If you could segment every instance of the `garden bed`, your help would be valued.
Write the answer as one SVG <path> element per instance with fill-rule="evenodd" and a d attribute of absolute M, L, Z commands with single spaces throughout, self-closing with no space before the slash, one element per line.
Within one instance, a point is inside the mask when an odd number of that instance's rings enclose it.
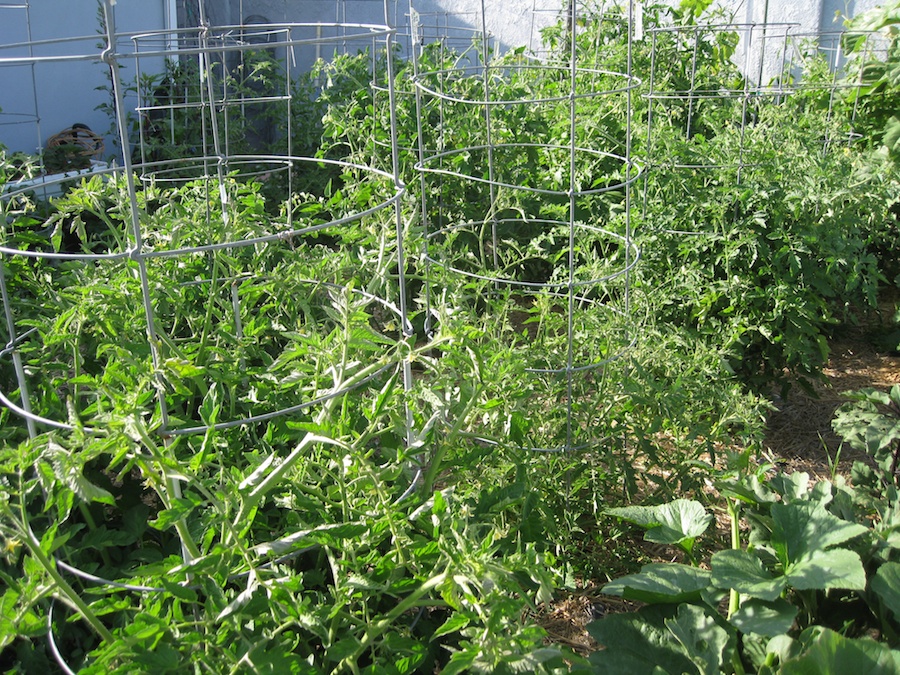
<path fill-rule="evenodd" d="M 849 400 L 844 394 L 870 387 L 883 391 L 900 382 L 900 356 L 876 345 L 884 332 L 884 317 L 890 317 L 895 310 L 896 292 L 889 290 L 881 302 L 881 314 L 871 313 L 858 325 L 841 327 L 829 344 L 830 356 L 822 379 L 811 393 L 796 387 L 786 401 L 777 397 L 766 425 L 765 452 L 784 473 L 805 472 L 814 480 L 832 480 L 836 473 L 849 479 L 851 463 L 855 461 L 871 462 L 871 457 L 844 444 L 832 427 L 835 410 Z M 534 619 L 547 631 L 548 640 L 572 648 L 584 656 L 603 648 L 588 634 L 587 625 L 606 614 L 636 611 L 641 605 L 615 596 L 603 595 L 601 588 L 608 579 L 584 579 L 582 588 L 560 594 L 557 600 L 540 608 Z M 653 546 L 635 536 L 629 545 L 643 563 L 680 561 L 682 556 L 675 546 Z M 717 537 L 723 542 L 727 541 L 727 522 L 719 522 Z M 611 578 L 617 574 L 610 570 Z"/>

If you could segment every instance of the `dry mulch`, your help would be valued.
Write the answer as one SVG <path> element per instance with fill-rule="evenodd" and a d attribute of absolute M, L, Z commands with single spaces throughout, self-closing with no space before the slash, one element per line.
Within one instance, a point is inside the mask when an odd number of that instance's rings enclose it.
<path fill-rule="evenodd" d="M 547 640 L 553 644 L 562 645 L 585 657 L 600 647 L 587 632 L 586 626 L 593 621 L 600 619 L 607 614 L 635 611 L 639 605 L 617 597 L 602 595 L 597 588 L 586 588 L 566 595 L 551 605 L 542 607 L 535 618 L 538 623 L 547 632 Z"/>
<path fill-rule="evenodd" d="M 900 382 L 900 356 L 888 354 L 878 350 L 867 337 L 864 330 L 860 329 L 853 334 L 832 341 L 829 363 L 824 370 L 825 381 L 815 384 L 813 395 L 798 391 L 792 393 L 788 400 L 776 402 L 776 410 L 770 414 L 765 442 L 770 453 L 783 460 L 786 471 L 806 471 L 814 478 L 826 478 L 831 475 L 832 462 L 838 460 L 837 471 L 842 473 L 848 470 L 853 460 L 861 458 L 848 446 L 842 447 L 841 440 L 833 431 L 831 425 L 835 410 L 848 400 L 842 393 L 869 387 L 885 391 Z"/>

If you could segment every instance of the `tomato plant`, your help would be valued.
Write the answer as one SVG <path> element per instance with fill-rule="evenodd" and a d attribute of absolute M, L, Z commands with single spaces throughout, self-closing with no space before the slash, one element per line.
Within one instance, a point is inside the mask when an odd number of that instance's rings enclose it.
<path fill-rule="evenodd" d="M 822 106 L 830 73 L 814 60 L 795 95 L 740 98 L 748 83 L 733 62 L 738 33 L 699 21 L 710 3 L 685 1 L 677 8 L 645 7 L 647 39 L 631 43 L 621 14 L 585 14 L 574 28 L 564 18 L 545 34 L 546 62 L 519 50 L 488 53 L 478 39 L 460 51 L 441 43 L 420 46 L 413 61 L 375 49 L 318 62 L 308 77 L 293 80 L 292 102 L 237 120 L 239 106 L 222 106 L 204 123 L 229 115 L 228 153 L 263 143 L 275 153 L 288 139 L 259 133 L 268 115 L 292 117 L 290 171 L 225 161 L 215 178 L 188 170 L 143 177 L 132 197 L 127 176 L 93 176 L 46 204 L 27 192 L 3 199 L 0 388 L 11 405 L 0 409 L 1 661 L 5 669 L 50 670 L 58 660 L 81 672 L 584 672 L 665 668 L 711 672 L 802 672 L 812 664 L 855 657 L 877 665 L 896 661 L 895 580 L 896 435 L 885 409 L 897 396 L 865 393 L 834 422 L 849 444 L 871 450 L 879 468 L 855 466 L 852 485 L 836 476 L 813 487 L 803 475 L 780 475 L 727 448 L 758 446 L 772 388 L 816 379 L 826 361 L 829 330 L 871 306 L 888 278 L 897 166 L 863 142 L 838 146 L 852 106 Z M 531 618 L 559 587 L 615 577 L 605 589 L 650 607 L 594 624 L 590 632 L 609 648 L 586 660 L 548 638 Z M 202 80 L 186 62 L 134 84 L 170 115 L 136 122 L 148 161 L 195 157 L 207 139 L 188 102 Z M 286 85 L 284 66 L 263 50 L 229 73 L 228 87 L 244 95 Z M 647 540 L 675 547 L 685 564 L 638 566 L 638 555 L 621 541 L 630 523 L 647 529 Z M 2 155 L 0 177 L 10 183 L 27 173 L 27 161 Z M 710 533 L 711 507 L 722 510 L 731 526 L 725 547 Z M 649 67 L 662 60 L 653 89 L 673 96 L 644 97 Z M 27 407 L 37 421 L 26 424 L 13 408 Z"/>

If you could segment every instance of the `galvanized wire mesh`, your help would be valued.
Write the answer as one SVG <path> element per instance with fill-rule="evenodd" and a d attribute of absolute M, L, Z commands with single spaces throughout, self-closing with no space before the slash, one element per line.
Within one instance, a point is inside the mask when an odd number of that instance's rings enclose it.
<path fill-rule="evenodd" d="M 219 27 L 210 23 L 199 2 L 199 26 L 133 34 L 117 32 L 112 0 L 103 1 L 103 36 L 60 38 L 0 52 L 0 68 L 89 62 L 107 70 L 118 157 L 115 163 L 57 175 L 21 176 L 7 182 L 2 197 L 4 219 L 0 256 L 4 382 L 0 402 L 23 419 L 32 438 L 47 430 L 100 435 L 130 420 L 153 431 L 152 443 L 171 450 L 181 437 L 209 438 L 212 433 L 258 427 L 286 416 L 302 422 L 347 393 L 394 374 L 408 387 L 412 373 L 400 345 L 412 334 L 407 316 L 401 200 L 405 190 L 398 176 L 392 64 L 376 76 L 374 58 L 394 51 L 395 30 L 387 24 L 244 23 Z M 293 147 L 295 108 L 311 103 L 298 94 L 295 77 L 307 77 L 302 95 L 322 87 L 293 65 L 301 52 L 324 60 L 368 51 L 373 60 L 364 88 L 383 75 L 378 92 L 392 101 L 384 127 L 378 130 L 388 160 L 369 165 L 363 158 L 312 157 Z M 372 265 L 330 265 L 296 251 L 302 243 L 339 247 L 342 233 L 370 230 L 382 241 L 382 256 Z M 90 575 L 61 560 L 58 568 L 88 584 L 142 593 L 150 588 Z M 72 218 L 36 231 L 31 215 L 51 196 Z M 169 477 L 163 489 L 172 500 L 183 496 L 182 483 L 162 458 L 160 471 Z M 100 243 L 87 245 L 87 215 L 105 224 Z M 365 347 L 352 347 L 356 334 L 369 336 Z M 346 335 L 344 348 L 336 349 L 333 334 Z M 109 322 L 109 309 L 118 311 L 116 331 Z M 67 347 L 60 347 L 61 332 L 72 337 Z M 183 543 L 185 564 L 194 557 Z M 66 660 L 51 643 L 64 670 Z"/>
<path fill-rule="evenodd" d="M 568 45 L 552 54 L 501 53 L 488 30 L 488 9 L 483 2 L 468 48 L 460 54 L 448 47 L 449 35 L 428 42 L 424 16 L 413 14 L 420 45 L 440 66 L 429 71 L 420 66 L 415 78 L 419 136 L 419 174 L 429 280 L 425 301 L 430 320 L 453 309 L 441 306 L 448 286 L 463 284 L 488 298 L 494 328 L 526 364 L 526 372 L 546 387 L 534 400 L 535 410 L 545 408 L 541 395 L 564 401 L 562 418 L 546 421 L 544 431 L 530 441 L 536 450 L 563 451 L 602 443 L 592 432 L 598 410 L 584 403 L 587 390 L 596 390 L 605 367 L 622 356 L 634 337 L 629 325 L 629 276 L 638 257 L 631 229 L 631 194 L 640 172 L 631 150 L 632 100 L 639 83 L 630 68 L 631 30 L 624 30 L 625 52 L 616 62 L 578 44 L 582 5 L 570 2 L 567 11 Z M 620 132 L 604 134 L 598 124 L 607 114 Z M 546 249 L 528 247 L 535 241 L 546 242 Z M 613 18 L 629 26 L 630 15 Z"/>
<path fill-rule="evenodd" d="M 293 52 L 306 48 L 327 56 L 367 49 L 376 54 L 391 50 L 395 30 L 385 25 L 343 24 L 256 24 L 202 27 L 128 35 L 116 33 L 113 13 L 107 5 L 104 43 L 86 50 L 88 39 L 69 39 L 33 46 L 30 55 L 5 57 L 4 65 L 88 60 L 108 65 L 122 165 L 93 170 L 109 185 L 119 200 L 115 241 L 101 251 L 23 250 L 17 245 L 0 246 L 4 267 L 12 260 L 29 259 L 56 268 L 73 264 L 132 268 L 138 285 L 108 302 L 141 305 L 162 436 L 189 434 L 259 422 L 303 410 L 345 391 L 322 380 L 288 404 L 252 404 L 254 393 L 269 376 L 266 365 L 243 362 L 241 344 L 250 339 L 243 328 L 255 318 L 254 289 L 280 280 L 261 261 L 304 237 L 376 221 L 403 237 L 398 205 L 403 191 L 390 166 L 377 168 L 351 161 L 297 155 L 292 151 Z M 166 366 L 205 335 L 180 335 L 172 303 L 198 293 L 208 296 L 233 342 L 232 363 L 245 374 L 243 391 L 233 393 L 233 401 L 244 401 L 230 419 L 219 418 L 214 424 L 170 414 L 174 372 Z M 37 368 L 46 331 L 30 316 L 24 328 L 18 298 L 23 292 L 0 274 L 7 336 L 3 356 L 15 363 L 17 391 L 1 393 L 3 403 L 27 420 L 33 433 L 41 426 L 71 430 L 86 408 L 96 410 L 101 394 L 82 381 L 61 398 L 57 416 L 35 413 L 32 398 L 62 385 L 64 365 L 49 369 Z M 289 278 L 290 283 L 308 286 L 309 303 L 329 303 L 342 294 L 386 317 L 407 334 L 403 280 L 391 287 L 345 289 L 339 278 Z M 298 197 L 297 175 L 329 173 L 365 183 L 372 195 L 365 203 L 306 218 Z M 200 219 L 210 229 L 207 235 L 160 236 L 154 229 L 160 218 L 190 217 L 164 211 L 169 191 L 189 188 L 207 204 Z M 255 211 L 255 226 L 242 227 L 242 185 L 250 180 L 267 188 L 271 218 Z M 8 183 L 4 198 L 9 208 L 35 190 L 32 180 Z M 123 65 L 134 66 L 137 104 L 129 111 Z M 39 178 L 41 189 L 51 189 L 72 179 L 71 175 Z M 218 374 L 208 367 L 198 381 L 201 391 L 214 387 Z M 253 66 L 267 65 L 267 78 L 253 78 Z M 171 270 L 191 266 L 195 272 L 187 279 Z M 45 316 L 48 332 L 59 317 Z M 389 140 L 395 135 L 390 127 L 382 131 Z M 73 363 L 68 369 L 74 378 L 79 366 Z M 394 241 L 395 250 L 402 254 L 402 241 Z"/>

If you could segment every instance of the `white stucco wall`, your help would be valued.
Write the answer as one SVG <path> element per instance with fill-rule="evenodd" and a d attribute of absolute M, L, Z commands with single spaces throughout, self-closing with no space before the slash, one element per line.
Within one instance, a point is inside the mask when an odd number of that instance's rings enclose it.
<path fill-rule="evenodd" d="M 212 25 L 236 24 L 254 14 L 274 22 L 383 23 L 385 5 L 391 22 L 399 29 L 399 41 L 408 47 L 410 2 L 421 15 L 423 32 L 456 32 L 462 42 L 469 39 L 472 31 L 482 29 L 481 9 L 485 7 L 484 24 L 501 47 L 539 46 L 539 29 L 556 21 L 566 0 L 246 0 L 205 0 Z M 4 86 L 0 88 L 0 143 L 13 150 L 35 152 L 49 136 L 77 121 L 87 124 L 97 132 L 108 132 L 111 119 L 95 108 L 108 100 L 108 93 L 95 89 L 108 83 L 104 65 L 86 60 L 60 60 L 37 63 L 33 79 L 31 66 L 4 64 L 3 59 L 29 54 L 25 47 L 10 49 L 7 45 L 29 41 L 27 12 L 11 5 L 0 4 L 0 74 Z M 761 24 L 765 22 L 798 24 L 800 31 L 811 33 L 841 29 L 834 14 L 852 15 L 877 6 L 878 0 L 716 0 L 739 22 Z M 97 0 L 65 0 L 65 12 L 61 11 L 60 0 L 30 0 L 30 41 L 43 41 L 82 36 L 82 41 L 53 44 L 37 49 L 42 56 L 54 56 L 98 53 Z M 199 0 L 118 0 L 115 6 L 117 28 L 122 33 L 164 29 L 169 15 L 178 14 L 183 22 L 189 4 L 195 9 Z M 321 54 L 312 47 L 298 48 L 293 56 L 301 69 Z M 762 69 L 764 81 L 778 72 L 780 61 L 775 56 Z M 125 80 L 134 78 L 134 64 L 123 62 Z M 750 72 L 758 72 L 758 62 L 751 60 Z M 39 131 L 31 119 L 39 117 Z M 36 96 L 31 82 L 37 82 Z"/>
<path fill-rule="evenodd" d="M 98 55 L 100 41 L 97 0 L 66 0 L 63 12 L 59 0 L 31 0 L 28 10 L 9 5 L 0 5 L 0 75 L 4 85 L 0 90 L 0 143 L 13 151 L 36 152 L 50 136 L 78 122 L 86 124 L 97 133 L 107 133 L 111 119 L 95 107 L 109 100 L 107 92 L 95 89 L 107 83 L 108 68 L 96 61 L 74 58 L 81 55 Z M 166 1 L 122 0 L 115 7 L 118 28 L 125 32 L 161 28 L 165 23 Z M 28 65 L 11 65 L 1 60 L 28 56 L 29 52 L 41 58 L 34 66 Z M 12 49 L 4 46 L 28 41 L 29 33 L 32 42 L 51 42 L 28 49 L 23 47 Z M 133 65 L 126 62 L 123 66 L 127 77 L 134 77 Z M 76 37 L 80 40 L 52 42 Z"/>

